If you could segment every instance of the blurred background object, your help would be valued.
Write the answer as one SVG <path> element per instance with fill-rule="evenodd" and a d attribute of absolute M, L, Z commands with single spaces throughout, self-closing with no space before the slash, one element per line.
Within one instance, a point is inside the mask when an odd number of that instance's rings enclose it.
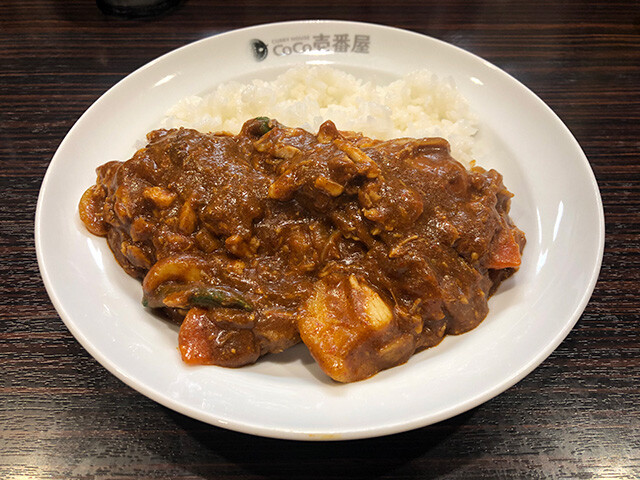
<path fill-rule="evenodd" d="M 138 17 L 154 16 L 165 12 L 177 6 L 183 0 L 96 0 L 97 5 L 100 10 L 107 14 L 133 18 Z"/>

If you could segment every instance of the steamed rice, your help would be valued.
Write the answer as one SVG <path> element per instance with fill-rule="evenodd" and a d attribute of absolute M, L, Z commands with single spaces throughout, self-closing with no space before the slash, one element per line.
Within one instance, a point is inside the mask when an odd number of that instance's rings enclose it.
<path fill-rule="evenodd" d="M 466 100 L 457 90 L 452 81 L 446 81 L 425 70 L 413 72 L 387 85 L 375 85 L 333 67 L 304 65 L 290 69 L 272 81 L 254 80 L 250 83 L 229 82 L 219 85 L 211 94 L 187 97 L 169 110 L 163 124 L 166 128 L 181 127 L 192 128 L 204 132 L 225 131 L 236 134 L 246 120 L 259 116 L 274 118 L 284 125 L 303 128 L 315 133 L 324 121 L 332 120 L 339 129 L 360 132 L 367 136 L 383 140 L 401 137 L 443 137 L 450 142 L 454 158 L 467 163 L 474 159 L 474 136 L 477 131 L 477 120 L 471 111 Z"/>

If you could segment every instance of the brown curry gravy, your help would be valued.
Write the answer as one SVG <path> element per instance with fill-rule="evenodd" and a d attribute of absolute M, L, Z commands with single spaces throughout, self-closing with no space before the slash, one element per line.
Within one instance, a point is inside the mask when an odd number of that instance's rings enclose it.
<path fill-rule="evenodd" d="M 346 382 L 364 379 L 379 371 L 405 362 L 413 353 L 438 344 L 446 334 L 461 334 L 475 328 L 488 314 L 487 300 L 500 283 L 519 268 L 525 237 L 508 216 L 512 194 L 504 187 L 500 173 L 475 167 L 468 170 L 450 156 L 449 144 L 442 138 L 375 140 L 349 132 L 339 132 L 330 120 L 321 126 L 317 135 L 298 128 L 287 128 L 270 119 L 260 118 L 247 121 L 239 134 L 203 134 L 190 129 L 157 130 L 148 134 L 148 144 L 126 162 L 111 161 L 97 169 L 97 183 L 86 191 L 80 203 L 80 216 L 90 232 L 105 237 L 119 264 L 128 274 L 143 280 L 144 305 L 163 309 L 180 323 L 179 346 L 184 362 L 237 367 L 255 362 L 262 354 L 282 352 L 302 340 L 323 370 L 335 380 Z"/>

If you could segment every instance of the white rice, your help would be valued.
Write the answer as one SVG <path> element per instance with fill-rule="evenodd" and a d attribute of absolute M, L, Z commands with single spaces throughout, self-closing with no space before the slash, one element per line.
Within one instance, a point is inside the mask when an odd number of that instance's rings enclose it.
<path fill-rule="evenodd" d="M 325 120 L 332 120 L 339 129 L 360 132 L 367 136 L 383 140 L 400 137 L 443 137 L 451 143 L 453 157 L 467 163 L 474 159 L 474 136 L 477 131 L 477 119 L 470 109 L 466 100 L 457 90 L 452 80 L 443 80 L 426 70 L 415 71 L 387 85 L 375 85 L 333 67 L 306 65 L 292 68 L 271 81 L 254 80 L 250 83 L 229 82 L 219 85 L 211 94 L 187 97 L 169 110 L 162 124 L 166 128 L 180 127 L 193 128 L 203 132 L 225 131 L 237 134 L 245 120 L 259 116 L 274 118 L 286 126 L 301 127 L 314 133 Z"/>

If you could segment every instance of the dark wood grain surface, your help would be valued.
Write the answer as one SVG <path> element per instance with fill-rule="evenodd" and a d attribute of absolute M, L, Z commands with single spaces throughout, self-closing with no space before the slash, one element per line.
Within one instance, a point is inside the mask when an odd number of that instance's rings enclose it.
<path fill-rule="evenodd" d="M 362 478 L 507 478 L 640 479 L 640 3 L 636 1 L 444 1 L 310 0 L 213 2 L 188 0 L 166 16 L 132 21 L 102 14 L 91 0 L 4 0 L 0 8 L 0 479 L 55 478 L 67 479 Z M 439 424 L 383 438 L 333 443 L 307 443 L 264 439 L 212 427 L 168 410 L 127 387 L 101 367 L 73 338 L 50 303 L 40 278 L 34 249 L 33 220 L 40 183 L 56 148 L 79 116 L 114 83 L 154 58 L 186 43 L 231 29 L 267 22 L 311 18 L 358 20 L 397 26 L 436 37 L 486 58 L 530 87 L 564 120 L 586 152 L 601 190 L 606 219 L 606 244 L 601 276 L 586 310 L 569 336 L 539 368 L 506 392 L 475 409 Z"/>

